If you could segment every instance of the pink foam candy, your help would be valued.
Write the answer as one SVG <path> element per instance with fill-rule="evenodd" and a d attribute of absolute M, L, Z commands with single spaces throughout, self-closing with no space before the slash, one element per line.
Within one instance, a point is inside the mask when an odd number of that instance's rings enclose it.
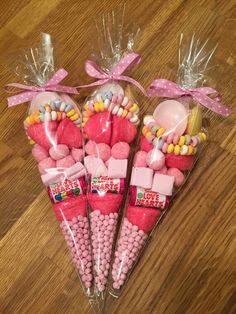
<path fill-rule="evenodd" d="M 136 186 L 142 187 L 146 189 L 150 189 L 152 187 L 153 177 L 153 170 L 149 168 L 143 167 L 133 167 L 132 169 L 131 180 L 130 184 Z"/>
<path fill-rule="evenodd" d="M 184 174 L 178 169 L 176 168 L 169 168 L 167 171 L 167 175 L 175 177 L 174 178 L 174 185 L 177 187 L 181 186 L 184 182 L 185 178 Z"/>
<path fill-rule="evenodd" d="M 147 152 L 143 151 L 139 150 L 141 151 L 136 152 L 134 159 L 134 163 L 133 161 L 134 167 L 146 167 L 147 165 L 146 159 L 147 157 Z"/>
<path fill-rule="evenodd" d="M 71 180 L 73 180 L 81 177 L 85 175 L 86 173 L 86 171 L 84 165 L 80 162 L 76 162 L 78 163 L 73 164 L 71 167 L 66 169 L 65 172 L 66 177 L 70 179 Z"/>
<path fill-rule="evenodd" d="M 38 162 L 48 157 L 49 156 L 48 151 L 44 148 L 37 144 L 35 144 L 32 150 L 32 154 L 33 156 Z"/>
<path fill-rule="evenodd" d="M 157 148 L 156 147 L 147 153 L 147 155 L 146 160 L 147 164 L 150 168 L 154 170 L 158 170 L 160 169 L 164 166 L 165 162 L 165 157 L 163 153 Z"/>
<path fill-rule="evenodd" d="M 106 170 L 107 169 L 102 159 L 92 156 L 86 156 L 84 159 L 84 164 L 89 174 L 90 174 L 93 176 L 102 176 Z"/>
<path fill-rule="evenodd" d="M 68 168 L 75 164 L 75 162 L 71 155 L 69 155 L 61 159 L 57 160 L 56 165 L 59 168 Z"/>
<path fill-rule="evenodd" d="M 109 145 L 104 143 L 99 143 L 97 144 L 96 145 L 95 152 L 94 156 L 95 156 L 102 159 L 103 161 L 107 161 L 110 158 L 111 154 L 111 149 Z"/>
<path fill-rule="evenodd" d="M 124 142 L 119 142 L 115 144 L 114 144 L 111 150 L 111 154 L 113 158 L 118 159 L 127 159 L 129 155 L 130 151 L 130 147 L 128 143 Z"/>
<path fill-rule="evenodd" d="M 43 184 L 47 186 L 51 184 L 52 183 L 56 183 L 61 182 L 65 180 L 65 176 L 64 173 L 56 171 L 58 170 L 56 168 L 55 171 L 51 172 L 41 175 L 41 177 Z"/>
<path fill-rule="evenodd" d="M 155 173 L 153 181 L 152 190 L 152 191 L 160 193 L 166 195 L 172 195 L 173 188 L 174 182 L 174 177 L 172 176 L 167 175 L 163 174 Z"/>
<path fill-rule="evenodd" d="M 142 135 L 141 137 L 140 144 L 140 150 L 142 150 L 148 152 L 153 149 L 153 145 L 150 143 L 149 143 L 147 139 Z"/>
<path fill-rule="evenodd" d="M 95 156 L 96 150 L 96 142 L 91 140 L 89 140 L 85 145 L 85 152 L 89 155 Z"/>
<path fill-rule="evenodd" d="M 55 160 L 57 160 L 61 159 L 65 157 L 69 154 L 69 149 L 67 145 L 61 144 L 57 144 L 59 145 L 55 145 L 50 148 L 49 151 L 50 156 Z"/>
<path fill-rule="evenodd" d="M 84 155 L 83 150 L 84 149 L 80 149 L 72 148 L 71 153 L 71 155 L 76 162 L 81 162 L 83 159 L 83 153 Z"/>
<path fill-rule="evenodd" d="M 39 162 L 38 167 L 39 171 L 41 174 L 45 174 L 51 171 L 48 171 L 53 168 L 56 168 L 56 162 L 50 157 L 48 157 L 44 159 Z"/>
<path fill-rule="evenodd" d="M 127 159 L 117 159 L 111 158 L 109 159 L 108 170 L 108 177 L 113 178 L 125 178 L 127 173 L 127 169 L 128 161 Z"/>

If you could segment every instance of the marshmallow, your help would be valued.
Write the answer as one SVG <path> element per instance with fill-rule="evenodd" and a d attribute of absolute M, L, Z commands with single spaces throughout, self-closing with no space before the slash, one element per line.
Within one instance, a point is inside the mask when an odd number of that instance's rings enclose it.
<path fill-rule="evenodd" d="M 152 191 L 160 193 L 164 195 L 172 195 L 172 192 L 175 178 L 172 176 L 162 174 L 158 173 L 155 173 L 152 186 Z"/>
<path fill-rule="evenodd" d="M 125 178 L 127 173 L 127 169 L 128 161 L 127 159 L 117 159 L 111 158 L 109 159 L 108 170 L 108 177 L 113 178 Z"/>
<path fill-rule="evenodd" d="M 153 177 L 153 170 L 149 168 L 145 167 L 133 167 L 131 177 L 131 185 L 142 187 L 148 189 L 149 189 L 152 187 Z"/>
<path fill-rule="evenodd" d="M 89 174 L 90 174 L 93 176 L 101 176 L 105 173 L 107 168 L 106 167 L 102 159 L 92 156 L 86 156 L 84 159 L 84 164 Z"/>

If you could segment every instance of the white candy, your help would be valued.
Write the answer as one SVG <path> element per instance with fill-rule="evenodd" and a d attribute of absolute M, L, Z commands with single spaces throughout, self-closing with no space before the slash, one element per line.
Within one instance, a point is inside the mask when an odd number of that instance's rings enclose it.
<path fill-rule="evenodd" d="M 127 96 L 126 95 L 123 99 L 122 104 L 120 104 L 124 107 L 128 104 L 129 100 Z"/>
<path fill-rule="evenodd" d="M 102 97 L 100 93 L 99 92 L 96 96 L 96 100 L 99 102 L 103 101 L 102 100 Z"/>
<path fill-rule="evenodd" d="M 123 109 L 121 108 L 119 108 L 117 115 L 117 116 L 121 116 L 123 112 Z"/>
<path fill-rule="evenodd" d="M 107 108 L 109 107 L 110 101 L 107 97 L 104 102 L 104 108 L 108 109 Z"/>
<path fill-rule="evenodd" d="M 51 119 L 55 121 L 56 119 L 57 121 L 57 115 L 56 111 L 52 111 L 51 114 Z"/>
<path fill-rule="evenodd" d="M 155 122 L 155 120 L 152 115 L 146 115 L 143 119 L 144 125 L 146 125 L 152 121 L 153 122 Z"/>
<path fill-rule="evenodd" d="M 116 105 L 113 110 L 112 113 L 112 114 L 116 115 L 119 109 L 119 107 L 120 106 Z"/>
<path fill-rule="evenodd" d="M 130 122 L 135 123 L 138 121 L 138 117 L 135 113 L 132 118 L 131 117 Z"/>
<path fill-rule="evenodd" d="M 65 109 L 66 105 L 63 101 L 60 106 L 60 110 L 62 113 Z"/>

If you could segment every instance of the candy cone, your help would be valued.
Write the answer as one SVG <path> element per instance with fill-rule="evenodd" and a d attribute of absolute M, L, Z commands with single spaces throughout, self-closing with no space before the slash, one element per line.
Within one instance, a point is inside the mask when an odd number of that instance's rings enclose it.
<path fill-rule="evenodd" d="M 132 268 L 136 261 L 144 245 L 149 233 L 153 228 L 157 222 L 161 214 L 160 210 L 156 209 L 134 206 L 128 206 L 126 212 L 125 218 L 123 220 L 120 231 L 119 238 L 116 249 L 115 254 L 115 258 L 112 267 L 112 283 L 113 288 L 119 290 L 123 285 L 126 279 L 129 272 Z"/>
<path fill-rule="evenodd" d="M 96 285 L 98 292 L 102 292 L 105 290 L 110 264 L 111 259 L 112 249 L 114 238 L 116 232 L 116 228 L 118 216 L 118 211 L 120 207 L 122 200 L 122 194 L 117 194 L 107 193 L 101 197 L 98 193 L 88 193 L 88 199 L 91 209 L 90 217 L 91 225 L 91 229 L 92 249 L 94 264 L 94 277 Z"/>

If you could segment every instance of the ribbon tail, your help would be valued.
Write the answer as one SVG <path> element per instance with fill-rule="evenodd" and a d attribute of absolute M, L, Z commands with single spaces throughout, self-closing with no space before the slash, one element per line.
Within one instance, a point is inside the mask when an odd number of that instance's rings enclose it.
<path fill-rule="evenodd" d="M 84 88 L 88 87 L 99 86 L 105 84 L 110 81 L 112 80 L 110 79 L 99 79 L 99 80 L 89 84 L 84 85 L 80 85 L 75 88 Z"/>
<path fill-rule="evenodd" d="M 118 79 L 114 78 L 116 80 L 120 80 L 125 81 L 129 83 L 131 83 L 137 87 L 145 96 L 146 94 L 146 92 L 140 83 L 133 79 L 129 77 L 124 76 L 120 76 L 118 77 L 116 78 Z"/>
<path fill-rule="evenodd" d="M 7 98 L 8 106 L 9 108 L 32 100 L 35 95 L 37 95 L 37 92 L 34 92 L 30 91 L 28 92 L 24 92 Z"/>

